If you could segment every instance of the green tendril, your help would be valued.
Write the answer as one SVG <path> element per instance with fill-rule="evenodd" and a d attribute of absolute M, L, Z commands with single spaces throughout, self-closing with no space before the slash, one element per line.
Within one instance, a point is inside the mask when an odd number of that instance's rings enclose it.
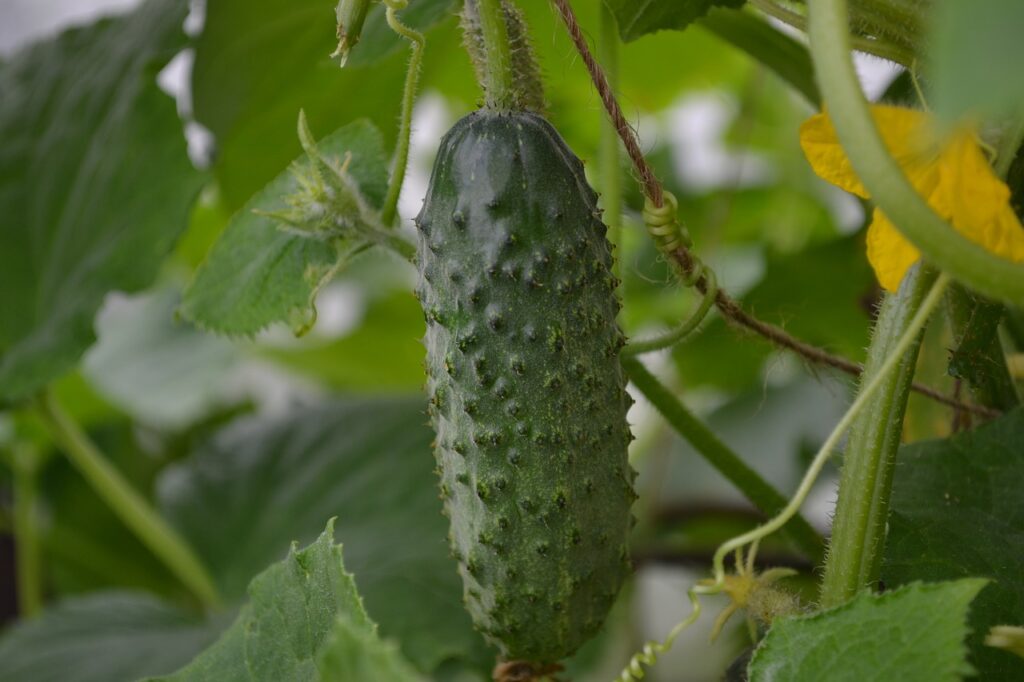
<path fill-rule="evenodd" d="M 632 342 L 623 349 L 623 355 L 632 356 L 667 348 L 681 341 L 698 328 L 714 304 L 718 294 L 717 279 L 713 270 L 695 256 L 691 256 L 694 266 L 687 272 L 671 254 L 681 248 L 689 250 L 692 246 L 692 239 L 677 217 L 678 201 L 672 193 L 665 191 L 663 204 L 659 208 L 648 198 L 645 203 L 642 215 L 648 231 L 660 252 L 665 255 L 679 279 L 687 287 L 694 288 L 701 279 L 706 280 L 702 299 L 692 314 L 678 325 L 667 332 L 654 338 Z"/>

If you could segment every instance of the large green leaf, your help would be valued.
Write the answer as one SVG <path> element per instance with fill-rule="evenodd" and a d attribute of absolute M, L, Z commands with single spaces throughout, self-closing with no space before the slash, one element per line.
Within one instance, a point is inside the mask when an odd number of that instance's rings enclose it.
<path fill-rule="evenodd" d="M 279 211 L 286 207 L 285 197 L 299 189 L 295 169 L 289 168 L 283 171 L 234 215 L 226 229 L 214 245 L 185 293 L 180 312 L 204 329 L 232 335 L 252 335 L 274 322 L 289 321 L 297 328 L 306 328 L 315 317 L 314 298 L 319 289 L 330 278 L 341 255 L 332 242 L 303 236 L 280 229 L 277 221 L 257 211 Z M 374 206 L 380 206 L 387 187 L 386 157 L 380 132 L 368 121 L 356 121 L 339 129 L 319 142 L 317 148 L 325 158 L 343 159 L 351 154 L 347 170 L 368 202 Z M 300 168 L 308 167 L 310 160 L 304 155 L 294 162 Z"/>
<path fill-rule="evenodd" d="M 317 664 L 321 682 L 349 682 L 355 680 L 385 680 L 389 682 L 414 682 L 421 679 L 408 663 L 403 658 L 393 643 L 381 640 L 374 631 L 358 626 L 350 617 L 339 616 L 318 654 Z"/>
<path fill-rule="evenodd" d="M 307 407 L 272 421 L 244 420 L 221 433 L 189 461 L 167 472 L 158 489 L 164 512 L 197 550 L 229 599 L 240 597 L 250 577 L 267 564 L 281 557 L 292 540 L 306 541 L 319 531 L 325 518 L 337 516 L 336 535 L 345 544 L 347 568 L 355 574 L 368 608 L 386 636 L 398 640 L 408 658 L 422 670 L 429 671 L 447 659 L 472 660 L 474 665 L 486 666 L 487 656 L 461 605 L 461 586 L 446 546 L 447 525 L 440 512 L 430 445 L 432 434 L 425 425 L 424 406 L 419 399 L 348 400 L 317 407 Z"/>
<path fill-rule="evenodd" d="M 248 591 L 250 599 L 233 624 L 220 639 L 179 672 L 161 679 L 167 682 L 243 681 L 256 682 L 313 682 L 320 679 L 320 658 L 326 658 L 330 669 L 365 666 L 372 660 L 379 666 L 390 665 L 393 669 L 406 670 L 396 651 L 385 648 L 376 636 L 376 627 L 365 612 L 352 576 L 345 572 L 341 547 L 333 543 L 332 522 L 313 544 L 300 551 L 294 545 L 286 558 L 263 571 L 251 581 Z M 323 676 L 327 680 L 338 679 L 332 676 Z"/>
<path fill-rule="evenodd" d="M 224 400 L 222 385 L 238 359 L 237 349 L 228 341 L 203 334 L 189 325 L 174 319 L 174 312 L 179 300 L 179 293 L 170 287 L 129 299 L 117 299 L 110 302 L 97 319 L 98 342 L 85 356 L 83 371 L 87 379 L 105 397 L 126 413 L 145 424 L 171 430 L 181 429 L 202 418 L 213 406 Z"/>
<path fill-rule="evenodd" d="M 659 30 L 672 29 L 681 30 L 716 6 L 741 7 L 746 0 L 646 0 L 639 2 L 635 0 L 604 0 L 616 17 L 622 39 L 628 41 Z"/>
<path fill-rule="evenodd" d="M 144 676 L 168 673 L 183 665 L 217 637 L 224 624 L 218 620 L 206 621 L 179 608 L 140 593 L 108 592 L 68 600 L 49 609 L 38 618 L 20 622 L 0 638 L 0 682 L 130 682 Z"/>
<path fill-rule="evenodd" d="M 1020 494 L 1024 475 L 1024 409 L 1017 409 L 993 423 L 948 439 L 914 444 L 901 449 L 895 468 L 887 544 L 882 576 L 886 585 L 898 585 L 915 580 L 948 580 L 970 575 L 989 577 L 993 584 L 981 594 L 971 612 L 971 661 L 985 680 L 1006 681 L 1024 679 L 1024 661 L 1006 652 L 984 646 L 982 640 L 991 625 L 1024 623 L 1024 497 Z"/>
<path fill-rule="evenodd" d="M 981 579 L 967 578 L 959 581 L 933 584 L 916 583 L 879 596 L 865 593 L 843 606 L 810 616 L 782 619 L 774 623 L 754 654 L 749 667 L 750 682 L 887 682 L 894 679 L 903 682 L 955 682 L 973 671 L 966 660 L 967 613 L 971 602 L 986 583 Z"/>
<path fill-rule="evenodd" d="M 929 46 L 929 69 L 934 91 L 932 103 L 937 114 L 949 122 L 966 113 L 1013 113 L 1019 116 L 1024 104 L 1024 80 L 1007 76 L 1007 70 L 1012 70 L 1024 62 L 1024 42 L 1019 35 L 1024 24 L 1024 4 L 1016 0 L 987 0 L 983 2 L 964 2 L 960 0 L 942 0 L 935 3 Z"/>
<path fill-rule="evenodd" d="M 133 291 L 148 285 L 186 223 L 188 209 L 204 179 L 190 164 L 174 102 L 156 88 L 155 73 L 186 41 L 180 27 L 188 6 L 179 0 L 151 0 L 129 15 L 69 31 L 31 47 L 0 66 L 0 211 L 0 400 L 23 398 L 71 369 L 93 341 L 92 318 L 109 290 Z"/>
<path fill-rule="evenodd" d="M 346 63 L 347 68 L 372 64 L 392 54 L 408 44 L 405 39 L 399 36 L 387 25 L 384 4 L 378 3 L 373 6 L 368 14 L 362 31 L 360 40 Z M 461 0 L 415 0 L 406 9 L 397 13 L 399 19 L 409 27 L 421 32 L 429 29 L 442 20 L 455 14 Z"/>

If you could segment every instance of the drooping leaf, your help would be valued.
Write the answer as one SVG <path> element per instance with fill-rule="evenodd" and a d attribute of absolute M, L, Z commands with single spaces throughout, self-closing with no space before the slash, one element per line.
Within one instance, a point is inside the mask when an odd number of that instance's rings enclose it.
<path fill-rule="evenodd" d="M 971 602 L 986 583 L 984 579 L 967 578 L 952 582 L 927 584 L 915 583 L 882 595 L 863 593 L 845 605 L 810 616 L 782 619 L 774 623 L 755 652 L 748 669 L 750 682 L 863 682 L 869 680 L 899 680 L 903 682 L 956 682 L 973 671 L 966 660 L 967 649 L 963 641 L 968 632 L 967 615 Z"/>
<path fill-rule="evenodd" d="M 135 298 L 111 300 L 97 319 L 99 341 L 85 357 L 83 370 L 86 377 L 109 400 L 142 423 L 167 429 L 180 429 L 199 419 L 222 398 L 221 385 L 237 359 L 237 352 L 230 342 L 201 333 L 186 324 L 174 320 L 174 311 L 180 296 L 174 289 L 164 289 Z"/>
<path fill-rule="evenodd" d="M 190 163 L 174 102 L 156 87 L 155 73 L 186 42 L 181 27 L 188 5 L 177 0 L 151 0 L 130 14 L 72 30 L 28 48 L 0 66 L 0 188 L 0 400 L 19 400 L 72 369 L 93 340 L 93 316 L 111 290 L 135 291 L 149 284 L 187 221 L 187 212 L 204 178 Z"/>
<path fill-rule="evenodd" d="M 183 315 L 204 329 L 232 335 L 250 335 L 275 322 L 288 321 L 296 329 L 307 328 L 315 317 L 314 299 L 317 292 L 334 271 L 338 260 L 344 256 L 333 242 L 304 236 L 282 230 L 276 220 L 259 212 L 280 211 L 285 205 L 285 197 L 298 190 L 294 167 L 283 171 L 234 215 L 186 290 L 180 310 Z M 358 184 L 360 191 L 371 205 L 379 206 L 387 189 L 387 163 L 380 132 L 369 121 L 356 121 L 339 129 L 319 142 L 317 148 L 325 158 L 335 158 L 340 164 L 347 155 L 352 155 L 346 170 Z M 309 158 L 302 156 L 294 162 L 298 168 L 309 168 Z"/>
<path fill-rule="evenodd" d="M 736 8 L 742 6 L 746 0 L 645 0 L 641 2 L 634 0 L 604 0 L 616 17 L 618 24 L 620 35 L 624 41 L 630 41 L 652 32 L 668 29 L 682 30 L 694 21 L 704 15 L 713 7 L 718 6 Z"/>
<path fill-rule="evenodd" d="M 251 581 L 248 591 L 250 599 L 233 624 L 219 639 L 186 667 L 174 674 L 160 679 L 166 682 L 204 682 L 208 680 L 266 682 L 286 680 L 293 682 L 314 682 L 319 679 L 318 662 L 325 644 L 337 645 L 337 622 L 341 619 L 349 626 L 350 650 L 334 650 L 343 666 L 346 655 L 358 660 L 366 656 L 379 656 L 383 646 L 376 636 L 376 627 L 365 612 L 352 576 L 345 571 L 341 546 L 333 543 L 333 522 L 329 522 L 327 528 L 313 544 L 299 551 L 294 544 L 285 559 L 267 568 Z M 368 652 L 361 651 L 361 644 L 374 648 Z"/>
<path fill-rule="evenodd" d="M 777 30 L 763 20 L 748 12 L 739 12 L 715 7 L 699 20 L 699 25 L 748 54 L 765 66 L 771 69 L 805 97 L 813 105 L 817 106 L 821 99 L 814 77 L 814 71 L 808 49 L 791 37 Z"/>
<path fill-rule="evenodd" d="M 983 645 L 984 636 L 992 625 L 1024 623 L 1024 503 L 1019 486 L 1024 477 L 1024 409 L 1018 409 L 991 423 L 945 440 L 918 443 L 904 447 L 897 457 L 882 578 L 886 585 L 899 585 L 916 580 L 950 580 L 970 575 L 990 578 L 993 584 L 981 594 L 971 610 L 971 661 L 985 681 L 1007 682 L 1024 678 L 1024 662 L 1008 653 Z"/>
<path fill-rule="evenodd" d="M 1020 29 L 1024 24 L 1024 4 L 1014 0 L 988 0 L 984 2 L 964 2 L 956 0 L 940 0 L 933 9 L 929 45 L 929 75 L 934 87 L 930 104 L 938 116 L 948 123 L 967 113 L 984 114 L 1019 114 L 1024 105 L 1024 80 L 1017 78 L 1006 78 L 1006 71 L 1024 62 L 1024 43 L 1020 39 Z"/>
<path fill-rule="evenodd" d="M 446 544 L 447 523 L 441 515 L 424 407 L 419 399 L 347 400 L 316 407 L 305 407 L 272 421 L 244 420 L 226 429 L 188 461 L 168 471 L 157 487 L 164 514 L 179 529 L 209 567 L 227 599 L 239 597 L 253 574 L 282 555 L 292 540 L 308 541 L 322 526 L 323 519 L 337 516 L 336 535 L 346 546 L 346 566 L 354 573 L 369 611 L 380 625 L 383 635 L 398 640 L 405 655 L 422 671 L 432 671 L 445 660 L 454 659 L 484 668 L 489 657 L 461 605 L 461 586 Z"/>
<path fill-rule="evenodd" d="M 104 592 L 67 600 L 48 609 L 36 619 L 22 621 L 0 637 L 0 682 L 133 682 L 141 677 L 168 673 L 183 665 L 217 637 L 224 624 L 219 620 L 206 621 L 195 615 L 142 593 L 122 592 Z"/>

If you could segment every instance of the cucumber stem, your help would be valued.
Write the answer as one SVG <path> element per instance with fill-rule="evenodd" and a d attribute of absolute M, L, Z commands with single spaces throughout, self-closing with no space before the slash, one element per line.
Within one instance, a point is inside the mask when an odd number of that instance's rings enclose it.
<path fill-rule="evenodd" d="M 654 406 L 679 435 L 685 440 L 710 464 L 739 490 L 746 498 L 766 515 L 773 516 L 786 506 L 787 499 L 751 468 L 694 415 L 652 374 L 635 357 L 621 357 L 620 362 L 633 384 Z M 786 527 L 786 535 L 808 558 L 817 563 L 823 555 L 823 543 L 821 537 L 803 517 L 797 515 Z"/>
<path fill-rule="evenodd" d="M 204 566 L 187 543 L 105 458 L 83 430 L 48 393 L 37 404 L 38 413 L 68 457 L 99 496 L 131 531 L 207 606 L 218 606 L 221 601 L 216 587 Z"/>
<path fill-rule="evenodd" d="M 397 206 L 407 170 L 413 112 L 425 45 L 425 39 L 422 34 L 410 28 L 398 19 L 396 11 L 407 4 L 396 0 L 391 0 L 386 3 L 386 19 L 389 26 L 394 32 L 408 40 L 411 46 L 411 52 L 403 92 L 400 125 L 388 188 L 381 212 L 381 222 L 388 227 L 392 227 L 397 211 Z"/>
<path fill-rule="evenodd" d="M 862 589 L 877 582 L 884 544 L 894 464 L 901 441 L 903 421 L 921 339 L 920 332 L 903 353 L 896 369 L 881 377 L 881 369 L 909 329 L 935 277 L 934 272 L 917 265 L 907 276 L 896 294 L 886 296 L 878 317 L 861 381 L 863 388 L 879 380 L 878 391 L 853 422 L 844 457 L 831 538 L 820 593 L 821 605 L 826 608 L 845 603 Z"/>
<path fill-rule="evenodd" d="M 502 111 L 512 109 L 516 99 L 512 66 L 512 55 L 503 7 L 500 0 L 476 0 L 486 60 L 484 71 L 485 81 L 484 85 L 487 108 Z"/>

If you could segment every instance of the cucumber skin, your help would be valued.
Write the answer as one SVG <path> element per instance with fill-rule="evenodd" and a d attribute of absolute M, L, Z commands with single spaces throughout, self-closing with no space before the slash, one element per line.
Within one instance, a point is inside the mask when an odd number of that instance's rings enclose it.
<path fill-rule="evenodd" d="M 427 376 L 442 498 L 451 523 L 450 542 L 463 579 L 465 602 L 477 627 L 506 659 L 551 663 L 567 657 L 598 630 L 631 568 L 628 552 L 634 472 L 627 461 L 629 397 L 617 356 L 625 340 L 615 321 L 618 310 L 610 245 L 582 165 L 551 125 L 535 113 L 478 111 L 458 121 L 442 140 L 424 206 L 418 218 L 419 297 L 426 318 Z"/>

